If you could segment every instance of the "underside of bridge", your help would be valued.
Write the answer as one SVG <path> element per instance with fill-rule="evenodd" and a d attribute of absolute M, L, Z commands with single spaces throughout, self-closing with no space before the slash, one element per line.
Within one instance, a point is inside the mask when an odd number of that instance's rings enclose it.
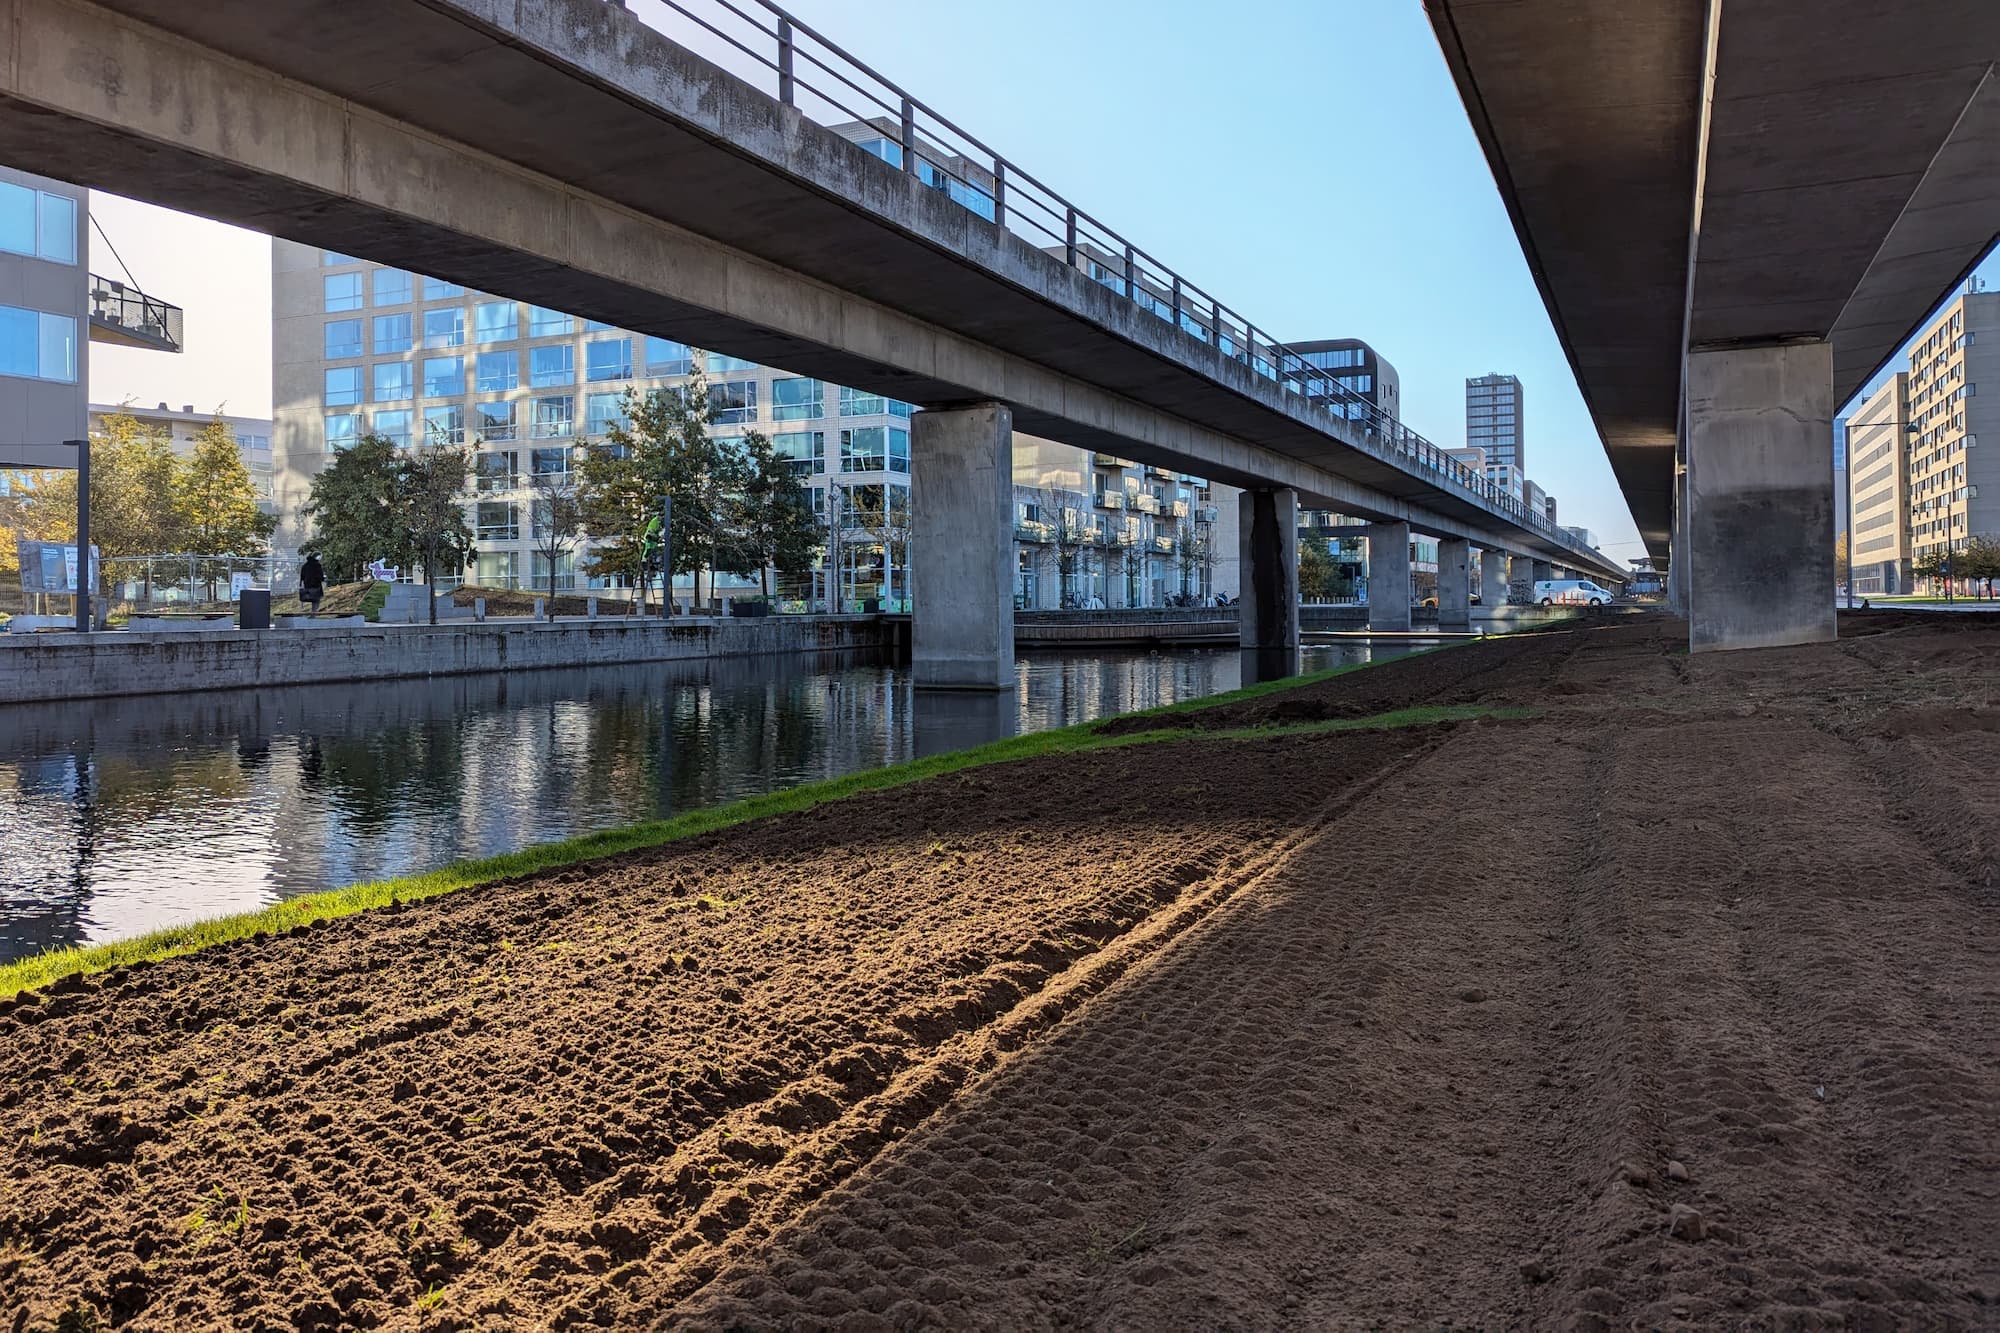
<path fill-rule="evenodd" d="M 1896 352 L 1940 297 L 1975 265 L 2000 231 L 2000 5 L 1981 0 L 1694 0 L 1425 0 L 1434 28 L 1628 504 L 1653 557 L 1671 563 L 1700 648 L 1832 636 L 1831 414 Z"/>

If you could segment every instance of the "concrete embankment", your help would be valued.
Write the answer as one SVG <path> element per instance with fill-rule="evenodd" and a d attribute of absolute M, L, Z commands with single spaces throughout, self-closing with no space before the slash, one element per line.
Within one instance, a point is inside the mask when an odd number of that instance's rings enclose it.
<path fill-rule="evenodd" d="M 373 625 L 251 631 L 233 629 L 147 633 L 109 632 L 90 635 L 0 636 L 0 703 L 385 679 L 895 646 L 906 629 L 875 615 L 745 618 L 682 618 L 666 621 L 640 619 L 429 625 Z"/>

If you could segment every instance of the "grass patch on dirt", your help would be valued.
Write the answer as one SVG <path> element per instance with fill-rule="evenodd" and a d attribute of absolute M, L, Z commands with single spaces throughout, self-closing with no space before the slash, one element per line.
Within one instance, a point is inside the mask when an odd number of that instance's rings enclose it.
<path fill-rule="evenodd" d="M 288 899 L 257 911 L 201 920 L 102 945 L 63 948 L 0 966 L 0 999 L 120 966 L 161 961 L 214 946 L 399 903 L 411 903 L 459 890 L 663 845 L 756 820 L 806 810 L 864 792 L 882 791 L 978 767 L 1045 756 L 1147 744 L 1251 740 L 1339 731 L 1409 728 L 1480 719 L 1526 716 L 1532 710 L 1488 708 L 1476 705 L 1431 705 L 1368 716 L 1202 731 L 1174 728 L 1109 736 L 1098 733 L 1096 722 L 1014 737 L 976 747 L 762 794 L 730 804 L 606 830 L 484 858 L 454 863 L 427 873 L 354 885 Z M 1358 664 L 1194 701 L 1191 705 L 1220 704 L 1313 682 L 1372 664 Z"/>

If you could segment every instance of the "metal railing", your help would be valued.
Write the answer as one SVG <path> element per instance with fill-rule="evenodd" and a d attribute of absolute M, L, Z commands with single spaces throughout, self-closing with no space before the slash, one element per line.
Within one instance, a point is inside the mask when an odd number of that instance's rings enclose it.
<path fill-rule="evenodd" d="M 1016 234 L 1145 310 L 1323 413 L 1330 431 L 1355 437 L 1365 453 L 1469 498 L 1563 548 L 1587 553 L 1545 516 L 1441 449 L 1333 375 L 1267 336 L 1254 323 L 809 26 L 769 0 L 637 0 L 668 22 L 650 25 L 824 126 L 873 130 L 864 147 L 889 168 L 915 176 L 989 222 Z M 632 10 L 635 0 L 606 0 Z"/>
<path fill-rule="evenodd" d="M 93 324 L 123 332 L 178 352 L 183 348 L 183 310 L 179 307 L 148 296 L 114 279 L 91 274 L 90 317 Z"/>

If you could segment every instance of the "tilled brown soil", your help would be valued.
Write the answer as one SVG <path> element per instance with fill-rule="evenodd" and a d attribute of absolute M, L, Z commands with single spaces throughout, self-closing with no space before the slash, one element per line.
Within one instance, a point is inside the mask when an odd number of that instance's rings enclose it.
<path fill-rule="evenodd" d="M 642 855 L 107 977 L 0 1015 L 0 1330 L 47 1326 L 72 1307 L 135 1327 L 1115 1327 L 1431 1325 L 1990 1327 L 2000 1322 L 2000 795 L 2000 628 L 1893 612 L 1846 619 L 1840 645 L 1687 658 L 1667 622 L 1612 622 L 1416 657 L 1220 711 L 1227 726 L 1448 702 L 1529 704 L 1529 721 L 1148 746 L 980 770 Z"/>

